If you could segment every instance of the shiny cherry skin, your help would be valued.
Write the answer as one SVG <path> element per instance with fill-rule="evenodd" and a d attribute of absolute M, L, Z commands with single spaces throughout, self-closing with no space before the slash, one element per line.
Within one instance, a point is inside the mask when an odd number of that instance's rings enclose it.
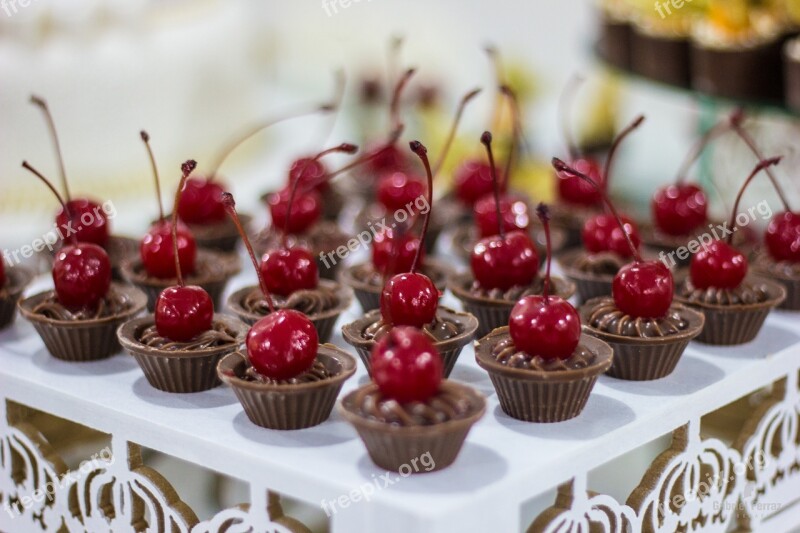
<path fill-rule="evenodd" d="M 568 172 L 562 172 L 557 181 L 559 198 L 566 203 L 582 206 L 595 206 L 600 204 L 603 200 L 602 193 L 578 177 Z M 605 189 L 605 183 L 599 163 L 595 159 L 582 158 L 572 162 L 571 166 L 576 170 L 585 174 L 601 187 L 601 189 Z"/>
<path fill-rule="evenodd" d="M 157 300 L 155 310 L 155 324 L 159 335 L 175 342 L 188 342 L 212 328 L 214 309 L 213 303 L 208 293 L 202 288 L 198 286 L 173 286 L 165 289 L 161 292 Z"/>
<path fill-rule="evenodd" d="M 614 278 L 612 285 L 612 295 L 618 309 L 634 318 L 659 318 L 666 315 L 672 303 L 674 288 L 673 276 L 667 267 L 660 261 L 642 261 L 627 264 L 620 269 Z"/>
<path fill-rule="evenodd" d="M 178 212 L 180 219 L 187 224 L 208 225 L 222 222 L 227 217 L 222 200 L 222 193 L 226 190 L 225 186 L 216 180 L 211 180 L 200 178 L 188 178 L 181 194 Z"/>
<path fill-rule="evenodd" d="M 458 199 L 465 205 L 471 207 L 481 198 L 493 192 L 493 178 L 491 166 L 485 162 L 477 160 L 468 160 L 456 170 L 454 177 L 455 185 L 455 193 Z"/>
<path fill-rule="evenodd" d="M 509 321 L 509 332 L 516 348 L 532 356 L 539 356 L 548 360 L 569 358 L 577 347 L 581 336 L 581 324 L 579 315 L 573 306 L 558 296 L 545 297 L 540 295 L 530 295 L 519 300 L 512 309 Z"/>
<path fill-rule="evenodd" d="M 143 265 L 148 275 L 160 279 L 172 279 L 177 277 L 175 262 L 171 220 L 163 220 L 155 223 L 141 241 L 140 246 L 140 254 Z M 196 242 L 191 232 L 186 226 L 179 222 L 177 230 L 178 244 L 178 253 L 182 274 L 189 276 L 195 272 L 195 267 L 197 251 Z"/>
<path fill-rule="evenodd" d="M 517 196 L 502 194 L 499 200 L 499 204 L 504 231 L 509 232 L 516 230 L 527 231 L 530 224 L 530 217 L 527 203 Z M 498 234 L 499 225 L 497 219 L 497 213 L 494 195 L 490 193 L 480 198 L 475 204 L 473 209 L 475 221 L 480 238 L 485 238 Z"/>
<path fill-rule="evenodd" d="M 419 239 L 408 233 L 398 234 L 390 228 L 377 234 L 374 239 L 372 249 L 372 263 L 375 270 L 384 276 L 391 276 L 411 270 L 420 243 Z M 424 264 L 424 247 L 420 252 L 420 264 Z"/>
<path fill-rule="evenodd" d="M 426 193 L 426 185 L 421 178 L 409 174 L 404 172 L 395 172 L 384 175 L 379 181 L 376 194 L 379 202 L 389 211 L 397 211 L 405 208 Z"/>
<path fill-rule="evenodd" d="M 291 213 L 291 220 L 286 220 L 291 192 L 291 188 L 285 188 L 280 191 L 269 195 L 268 203 L 272 218 L 272 225 L 278 230 L 291 234 L 299 234 L 303 233 L 313 226 L 320 218 L 322 213 L 322 201 L 317 191 L 295 191 Z"/>
<path fill-rule="evenodd" d="M 625 236 L 616 219 L 612 214 L 600 214 L 586 220 L 582 232 L 582 239 L 584 246 L 590 253 L 613 252 L 623 258 L 631 258 L 633 254 Z M 625 229 L 637 250 L 642 242 L 635 222 L 626 216 L 621 216 Z"/>
<path fill-rule="evenodd" d="M 309 318 L 296 310 L 278 310 L 259 320 L 249 331 L 246 340 L 248 359 L 257 372 L 264 376 L 276 380 L 290 379 L 299 375 L 311 368 L 318 352 L 319 343 L 317 331 Z"/>
<path fill-rule="evenodd" d="M 411 166 L 410 159 L 405 151 L 401 150 L 396 144 L 386 147 L 381 143 L 370 148 L 367 153 L 373 153 L 377 150 L 381 151 L 369 160 L 365 165 L 369 172 L 374 175 L 385 175 L 383 174 L 399 171 L 401 172 L 406 170 Z"/>
<path fill-rule="evenodd" d="M 495 289 L 506 290 L 514 286 L 521 286 L 528 285 L 536 278 L 539 267 L 539 258 L 535 247 L 529 236 L 521 231 L 514 231 L 505 235 L 505 240 L 498 235 L 480 240 L 474 247 L 470 261 L 473 274 L 480 286 L 486 289 Z"/>
<path fill-rule="evenodd" d="M 443 375 L 443 365 L 442 358 L 433 344 L 422 331 L 411 327 L 396 327 L 375 344 L 371 356 L 372 377 L 383 396 L 401 403 L 424 402 L 434 396 L 439 389 Z"/>
<path fill-rule="evenodd" d="M 748 270 L 748 262 L 744 255 L 726 242 L 717 240 L 704 247 L 693 256 L 690 265 L 690 278 L 693 285 L 699 289 L 717 288 L 724 289 L 733 289 L 739 286 L 746 277 Z"/>
<path fill-rule="evenodd" d="M 105 248 L 108 242 L 110 230 L 108 220 L 102 206 L 98 203 L 85 198 L 71 199 L 67 204 L 69 212 L 72 216 L 71 224 L 69 218 L 61 207 L 57 213 L 56 221 L 62 234 L 67 236 L 74 230 L 78 230 L 74 235 L 78 241 L 95 244 L 101 247 Z"/>
<path fill-rule="evenodd" d="M 765 242 L 768 251 L 773 260 L 778 261 L 800 262 L 800 213 L 788 212 L 784 212 L 778 214 L 772 218 L 767 228 L 765 236 Z"/>
<path fill-rule="evenodd" d="M 300 179 L 300 187 L 307 185 L 314 184 L 314 188 L 319 192 L 323 192 L 329 189 L 329 183 L 321 178 L 326 174 L 327 169 L 321 161 L 310 158 L 301 158 L 294 161 L 291 166 L 289 172 L 289 179 L 288 186 L 292 186 L 296 180 Z"/>
<path fill-rule="evenodd" d="M 299 290 L 309 290 L 317 287 L 319 280 L 318 267 L 314 257 L 310 251 L 300 246 L 294 248 L 273 250 L 264 254 L 259 268 L 270 293 L 286 297 Z"/>
<path fill-rule="evenodd" d="M 694 230 L 705 224 L 707 220 L 708 202 L 705 192 L 695 184 L 673 184 L 658 190 L 652 200 L 651 207 L 656 227 L 665 234 L 673 236 L 687 236 Z"/>
<path fill-rule="evenodd" d="M 411 326 L 420 328 L 434 321 L 440 295 L 438 290 L 430 278 L 420 273 L 402 273 L 394 276 L 385 283 L 380 299 L 380 307 L 382 316 L 385 321 L 396 326 Z"/>
<path fill-rule="evenodd" d="M 53 264 L 52 273 L 56 295 L 59 302 L 68 309 L 74 311 L 84 309 L 95 309 L 108 292 L 111 280 L 111 264 L 108 256 L 104 249 L 94 244 L 88 243 L 79 243 L 75 245 L 68 245 L 57 252 Z"/>

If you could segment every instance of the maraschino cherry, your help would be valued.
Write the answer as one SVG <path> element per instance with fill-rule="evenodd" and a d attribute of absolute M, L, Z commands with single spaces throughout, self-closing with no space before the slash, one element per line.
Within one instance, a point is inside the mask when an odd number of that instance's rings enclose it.
<path fill-rule="evenodd" d="M 732 237 L 737 228 L 736 219 L 740 202 L 744 192 L 750 183 L 761 171 L 778 164 L 782 158 L 776 157 L 759 162 L 740 189 L 735 202 L 730 223 L 731 232 L 727 238 L 727 242 L 719 240 L 713 242 L 696 253 L 692 258 L 690 265 L 690 278 L 693 285 L 699 289 L 707 289 L 711 287 L 723 289 L 733 289 L 739 286 L 746 277 L 748 270 L 748 261 L 742 253 L 732 246 Z"/>
<path fill-rule="evenodd" d="M 475 246 L 471 255 L 471 267 L 476 280 L 484 288 L 506 290 L 514 286 L 529 285 L 537 275 L 539 264 L 539 259 L 534 245 L 526 233 L 516 230 L 507 233 L 500 214 L 500 187 L 491 146 L 492 136 L 489 131 L 482 133 L 481 142 L 486 148 L 489 164 L 493 174 L 495 205 L 497 212 L 497 234 L 480 240 Z"/>
<path fill-rule="evenodd" d="M 247 334 L 246 343 L 249 363 L 261 374 L 274 380 L 286 380 L 301 374 L 311 368 L 316 357 L 319 344 L 318 334 L 312 322 L 303 314 L 294 310 L 276 310 L 268 287 L 250 242 L 236 212 L 233 196 L 229 193 L 224 193 L 222 197 L 226 210 L 236 226 L 246 247 L 258 277 L 260 286 L 271 312 L 254 324 Z"/>
<path fill-rule="evenodd" d="M 108 292 L 111 281 L 111 266 L 109 258 L 104 249 L 93 243 L 79 241 L 74 234 L 68 237 L 70 243 L 62 248 L 56 253 L 52 271 L 56 296 L 59 303 L 71 311 L 95 309 Z M 71 219 L 72 214 L 68 205 L 49 180 L 25 161 L 21 165 L 40 179 L 53 193 L 59 201 L 66 216 Z"/>
<path fill-rule="evenodd" d="M 425 275 L 417 272 L 420 261 L 420 253 L 421 247 L 418 247 L 414 262 L 409 272 L 395 275 L 385 283 L 380 299 L 380 307 L 382 316 L 385 321 L 396 326 L 406 325 L 420 328 L 434 321 L 439 298 L 439 292 L 432 280 Z M 411 141 L 410 146 L 411 150 L 420 158 L 425 168 L 428 180 L 427 187 L 427 195 L 428 203 L 432 208 L 432 199 L 433 177 L 427 154 L 427 149 L 418 141 Z M 428 230 L 432 209 L 429 209 L 425 216 L 419 242 L 423 242 Z"/>
<path fill-rule="evenodd" d="M 440 355 L 436 348 L 423 332 L 413 327 L 395 327 L 374 346 L 371 357 L 372 378 L 384 396 L 402 403 L 417 402 L 425 402 L 439 390 L 443 375 L 443 363 Z"/>
<path fill-rule="evenodd" d="M 412 234 L 406 231 L 402 225 L 395 229 L 389 228 L 376 234 L 373 241 L 371 257 L 374 269 L 385 278 L 401 273 L 410 271 L 418 253 L 420 256 L 420 264 L 424 263 L 425 252 L 424 247 L 420 249 L 420 240 Z"/>
<path fill-rule="evenodd" d="M 165 217 L 161 196 L 160 179 L 155 158 L 149 143 L 149 136 L 146 131 L 141 131 L 140 135 L 145 145 L 150 161 L 155 183 L 159 209 L 159 218 L 151 227 L 140 243 L 140 254 L 143 265 L 148 275 L 160 279 L 173 279 L 177 277 L 172 222 Z M 182 272 L 186 276 L 194 274 L 197 249 L 195 240 L 190 230 L 182 223 L 178 221 L 177 234 L 177 249 Z"/>
<path fill-rule="evenodd" d="M 612 294 L 616 307 L 631 317 L 656 318 L 665 316 L 672 304 L 674 287 L 674 280 L 668 268 L 661 261 L 643 261 L 636 246 L 627 231 L 621 217 L 611 201 L 592 178 L 586 175 L 557 158 L 553 158 L 552 164 L 560 176 L 569 175 L 575 176 L 596 187 L 623 233 L 634 261 L 622 267 L 615 276 L 612 285 Z"/>
<path fill-rule="evenodd" d="M 65 166 L 55 125 L 47 103 L 44 99 L 36 96 L 31 96 L 31 102 L 41 109 L 45 117 L 54 145 L 67 208 L 67 210 L 62 208 L 57 214 L 56 223 L 63 228 L 71 227 L 78 231 L 74 234 L 78 241 L 92 243 L 102 247 L 107 245 L 109 237 L 109 225 L 107 217 L 101 205 L 86 198 L 72 198 L 70 192 L 65 170 Z"/>
<path fill-rule="evenodd" d="M 547 251 L 547 258 L 543 294 L 526 296 L 516 303 L 511 312 L 509 323 L 509 332 L 514 342 L 515 347 L 532 356 L 539 356 L 545 359 L 569 359 L 580 341 L 581 331 L 580 317 L 572 305 L 558 296 L 550 296 L 551 279 L 550 272 L 552 256 L 548 209 L 543 203 L 537 207 L 537 214 L 545 230 Z"/>
<path fill-rule="evenodd" d="M 189 175 L 196 167 L 196 161 L 188 160 L 181 166 L 182 176 L 175 195 L 171 224 L 174 267 L 178 285 L 166 288 L 160 293 L 155 306 L 155 324 L 159 335 L 175 342 L 188 342 L 202 333 L 211 329 L 213 323 L 214 307 L 210 296 L 204 289 L 198 286 L 187 286 L 184 281 L 180 255 L 178 248 L 178 207 L 181 197 L 181 193 Z"/>

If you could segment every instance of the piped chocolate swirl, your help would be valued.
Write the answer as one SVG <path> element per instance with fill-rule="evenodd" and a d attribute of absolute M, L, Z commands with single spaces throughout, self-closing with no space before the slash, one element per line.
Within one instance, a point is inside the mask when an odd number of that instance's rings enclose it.
<path fill-rule="evenodd" d="M 138 342 L 152 348 L 167 351 L 191 351 L 202 350 L 230 345 L 235 345 L 237 342 L 237 333 L 229 328 L 221 321 L 215 320 L 211 329 L 201 334 L 194 339 L 188 342 L 175 342 L 160 336 L 154 324 L 143 330 L 139 335 Z"/>
<path fill-rule="evenodd" d="M 312 315 L 330 310 L 339 306 L 340 302 L 337 289 L 320 284 L 316 289 L 296 291 L 287 297 L 272 295 L 274 303 L 276 309 L 295 310 L 308 315 Z M 259 288 L 255 288 L 242 299 L 241 306 L 248 312 L 261 315 L 267 315 L 270 311 L 268 302 Z"/>
<path fill-rule="evenodd" d="M 535 371 L 543 371 L 576 370 L 588 367 L 595 361 L 595 355 L 582 345 L 578 346 L 570 357 L 566 359 L 546 359 L 536 355 L 531 355 L 517 349 L 514 344 L 513 340 L 510 336 L 498 342 L 492 349 L 492 356 L 500 363 L 509 367 L 517 368 Z"/>
<path fill-rule="evenodd" d="M 745 305 L 765 302 L 771 298 L 768 287 L 762 283 L 745 280 L 737 287 L 733 289 L 729 289 L 710 287 L 706 289 L 701 289 L 696 287 L 692 284 L 691 279 L 687 277 L 680 286 L 678 294 L 690 303 L 721 305 Z"/>
<path fill-rule="evenodd" d="M 334 375 L 328 369 L 324 363 L 317 358 L 310 369 L 301 375 L 285 380 L 276 380 L 263 375 L 258 372 L 251 366 L 246 369 L 244 376 L 245 381 L 274 385 L 289 385 L 320 382 L 330 378 Z"/>
<path fill-rule="evenodd" d="M 422 426 L 429 426 L 453 420 L 466 418 L 474 412 L 475 408 L 472 404 L 470 396 L 458 393 L 458 390 L 442 387 L 438 393 L 425 402 L 411 402 L 403 404 L 384 396 L 375 384 L 371 384 L 356 391 L 352 402 L 358 414 L 368 419 L 392 425 L 405 427 Z"/>
<path fill-rule="evenodd" d="M 610 252 L 602 252 L 600 253 L 583 255 L 575 260 L 574 267 L 583 272 L 598 275 L 608 275 L 613 276 L 628 262 L 617 254 Z"/>
<path fill-rule="evenodd" d="M 63 306 L 58 300 L 54 290 L 33 308 L 32 312 L 54 320 L 65 321 L 95 320 L 115 316 L 125 312 L 132 308 L 133 302 L 128 294 L 116 291 L 112 288 L 108 293 L 99 303 L 96 309 L 83 309 L 76 311 L 72 311 Z"/>
<path fill-rule="evenodd" d="M 665 337 L 685 331 L 689 328 L 689 321 L 681 315 L 680 311 L 673 306 L 664 317 L 654 318 L 633 317 L 619 310 L 611 297 L 599 298 L 590 310 L 588 317 L 588 324 L 601 331 L 617 335 L 629 337 L 652 338 Z"/>
<path fill-rule="evenodd" d="M 421 330 L 434 342 L 441 342 L 446 341 L 463 333 L 465 327 L 458 321 L 442 316 L 437 311 L 437 316 L 433 322 L 424 326 Z M 386 322 L 381 318 L 381 319 L 367 326 L 362 332 L 362 338 L 366 340 L 371 340 L 378 341 L 391 331 L 393 327 L 390 323 Z"/>

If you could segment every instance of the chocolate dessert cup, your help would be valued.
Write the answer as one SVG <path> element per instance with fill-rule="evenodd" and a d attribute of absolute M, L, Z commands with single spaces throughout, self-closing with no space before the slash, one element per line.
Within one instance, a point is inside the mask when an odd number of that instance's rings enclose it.
<path fill-rule="evenodd" d="M 0 288 L 0 330 L 4 329 L 12 324 L 16 315 L 17 305 L 23 292 L 34 278 L 33 272 L 23 267 L 18 266 L 6 269 L 6 284 Z"/>
<path fill-rule="evenodd" d="M 478 328 L 478 318 L 468 313 L 461 313 L 439 305 L 436 313 L 437 319 L 449 321 L 459 326 L 459 333 L 445 340 L 433 340 L 434 345 L 442 357 L 444 365 L 443 374 L 445 378 L 449 376 L 464 346 L 472 340 Z M 372 349 L 376 343 L 375 338 L 365 338 L 364 333 L 368 327 L 382 322 L 380 310 L 372 310 L 354 322 L 345 325 L 342 329 L 344 340 L 355 348 L 368 372 L 372 372 L 370 362 Z"/>
<path fill-rule="evenodd" d="M 162 391 L 172 393 L 193 393 L 212 389 L 220 384 L 216 370 L 217 364 L 223 356 L 239 350 L 246 337 L 249 327 L 237 319 L 224 315 L 215 314 L 212 329 L 187 343 L 172 342 L 159 336 L 154 329 L 155 319 L 153 314 L 125 322 L 116 333 L 123 348 L 135 358 L 151 386 Z"/>
<path fill-rule="evenodd" d="M 195 272 L 186 277 L 186 285 L 197 285 L 206 290 L 214 303 L 215 308 L 220 307 L 222 294 L 229 279 L 238 273 L 241 268 L 240 261 L 237 255 L 208 250 L 198 249 Z M 124 262 L 121 267 L 122 274 L 125 280 L 144 291 L 148 299 L 148 311 L 153 312 L 159 295 L 164 289 L 177 284 L 177 279 L 162 279 L 149 276 L 143 267 L 141 258 L 137 256 Z"/>
<path fill-rule="evenodd" d="M 653 80 L 681 87 L 689 87 L 691 82 L 691 67 L 690 54 L 691 48 L 688 35 L 664 29 L 658 30 L 638 24 L 634 26 L 631 36 L 631 70 L 640 75 Z"/>
<path fill-rule="evenodd" d="M 478 320 L 479 324 L 475 338 L 480 339 L 495 329 L 507 325 L 512 309 L 519 299 L 530 294 L 541 294 L 543 290 L 542 277 L 537 277 L 531 285 L 524 287 L 513 287 L 507 291 L 494 291 L 484 294 L 474 289 L 474 276 L 469 272 L 451 276 L 448 287 L 452 294 L 462 302 L 465 311 L 474 315 Z M 567 300 L 575 294 L 576 287 L 574 283 L 557 277 L 552 277 L 552 294 Z"/>
<path fill-rule="evenodd" d="M 762 252 L 757 255 L 753 265 L 754 271 L 783 285 L 786 291 L 786 298 L 778 308 L 791 311 L 800 311 L 800 263 L 794 263 L 786 261 L 776 262 L 769 257 L 766 253 Z"/>
<path fill-rule="evenodd" d="M 221 251 L 222 252 L 231 252 L 235 251 L 240 238 L 239 234 L 236 227 L 227 216 L 224 220 L 211 224 L 187 224 L 199 248 Z M 251 223 L 252 219 L 249 215 L 243 214 L 239 214 L 240 220 L 245 228 Z"/>
<path fill-rule="evenodd" d="M 451 397 L 464 407 L 458 416 L 445 421 L 426 424 L 404 425 L 387 422 L 365 412 L 365 398 L 381 398 L 377 385 L 370 383 L 347 394 L 340 403 L 339 410 L 346 420 L 353 425 L 364 443 L 371 460 L 379 467 L 389 471 L 399 472 L 404 465 L 410 465 L 426 454 L 430 455 L 433 465 L 430 470 L 418 470 L 419 473 L 440 470 L 452 464 L 456 459 L 471 428 L 485 414 L 486 400 L 482 395 L 468 386 L 444 379 L 435 399 L 443 395 Z M 404 405 L 391 400 L 394 409 L 404 409 Z"/>
<path fill-rule="evenodd" d="M 600 34 L 597 46 L 597 50 L 602 58 L 608 63 L 622 70 L 629 70 L 631 62 L 631 42 L 632 26 L 629 20 L 605 9 L 601 11 L 600 28 Z"/>
<path fill-rule="evenodd" d="M 704 292 L 708 297 L 702 302 L 693 292 L 684 270 L 676 278 L 676 288 L 675 299 L 705 315 L 705 326 L 696 340 L 701 343 L 719 346 L 740 345 L 754 340 L 772 309 L 779 306 L 786 299 L 786 290 L 779 282 L 756 275 L 748 275 L 742 285 L 747 285 L 749 291 L 760 296 L 742 303 L 719 303 L 721 293 L 712 293 L 710 289 Z"/>
<path fill-rule="evenodd" d="M 344 258 L 337 255 L 337 249 L 343 254 L 351 253 L 347 247 L 349 241 L 354 239 L 342 231 L 338 224 L 324 220 L 317 223 L 304 234 L 288 236 L 287 243 L 289 247 L 297 245 L 306 247 L 316 259 L 319 275 L 322 278 L 335 281 Z M 253 241 L 255 252 L 260 256 L 270 250 L 282 247 L 283 243 L 283 236 L 281 232 L 275 231 L 271 226 L 260 232 Z"/>
<path fill-rule="evenodd" d="M 309 317 L 317 331 L 320 343 L 325 343 L 329 341 L 335 324 L 339 316 L 350 307 L 353 297 L 352 292 L 349 287 L 329 280 L 320 280 L 318 289 L 297 291 L 288 297 L 272 296 L 276 309 L 293 309 L 299 311 Z M 244 322 L 251 326 L 269 313 L 269 308 L 259 286 L 250 286 L 238 290 L 229 297 L 226 303 L 226 308 Z"/>
<path fill-rule="evenodd" d="M 383 286 L 383 279 L 373 268 L 370 262 L 353 265 L 345 268 L 339 273 L 339 279 L 342 284 L 352 287 L 356 297 L 365 313 L 380 307 L 380 298 Z M 439 290 L 444 292 L 450 272 L 449 268 L 437 261 L 425 258 L 420 271 L 431 279 Z"/>
<path fill-rule="evenodd" d="M 324 344 L 319 346 L 314 368 L 305 374 L 289 381 L 277 382 L 265 379 L 261 381 L 248 377 L 248 363 L 244 354 L 240 352 L 231 353 L 219 363 L 217 370 L 220 379 L 233 389 L 247 416 L 253 423 L 261 427 L 277 430 L 291 430 L 302 429 L 318 425 L 328 419 L 344 382 L 352 376 L 356 369 L 356 359 L 336 346 Z M 322 368 L 328 376 L 320 379 L 320 371 L 317 367 Z"/>
<path fill-rule="evenodd" d="M 474 225 L 466 225 L 462 224 L 456 228 L 453 234 L 453 247 L 456 254 L 466 261 L 469 261 L 474 247 L 478 241 L 478 233 Z M 534 226 L 529 230 L 529 234 L 540 256 L 546 256 L 546 239 L 544 229 L 540 226 Z M 554 253 L 563 249 L 567 244 L 568 239 L 567 232 L 562 228 L 551 227 L 551 235 L 552 249 Z"/>
<path fill-rule="evenodd" d="M 578 416 L 582 411 L 599 376 L 611 367 L 614 355 L 611 347 L 603 341 L 585 334 L 581 335 L 580 344 L 571 358 L 565 361 L 545 361 L 538 357 L 529 358 L 528 368 L 510 365 L 499 361 L 495 350 L 504 345 L 514 349 L 507 325 L 495 330 L 477 342 L 475 348 L 475 355 L 478 365 L 488 372 L 499 399 L 501 408 L 508 416 L 523 421 L 545 423 L 561 422 Z"/>
<path fill-rule="evenodd" d="M 413 224 L 414 220 L 407 210 L 401 209 L 396 213 L 403 213 L 407 218 L 403 221 L 398 221 L 395 214 L 389 211 L 381 204 L 374 202 L 365 206 L 357 215 L 355 219 L 355 232 L 368 231 L 372 228 L 378 229 L 374 224 L 379 221 L 386 223 L 391 228 L 399 227 L 404 224 L 409 232 L 413 230 L 408 227 Z M 448 224 L 460 215 L 460 206 L 452 204 L 441 204 L 437 202 L 436 207 L 431 214 L 428 232 L 425 238 L 424 251 L 428 254 L 433 254 L 440 236 Z M 412 205 L 410 209 L 413 215 L 417 215 L 416 206 Z"/>
<path fill-rule="evenodd" d="M 582 238 L 581 234 L 586 220 L 603 212 L 600 206 L 585 206 L 572 204 L 559 200 L 549 205 L 551 212 L 551 231 L 563 231 L 565 235 L 565 241 L 562 248 L 570 248 L 582 245 Z"/>
<path fill-rule="evenodd" d="M 579 302 L 584 302 L 590 299 L 611 294 L 613 279 L 617 271 L 629 261 L 613 253 L 588 254 L 586 250 L 579 248 L 574 248 L 559 255 L 556 260 L 564 273 L 565 277 L 576 285 Z"/>
<path fill-rule="evenodd" d="M 124 281 L 121 270 L 122 264 L 129 259 L 134 258 L 139 254 L 140 244 L 138 240 L 129 237 L 121 236 L 111 235 L 105 248 L 108 254 L 111 263 L 113 279 L 117 281 Z"/>
<path fill-rule="evenodd" d="M 147 302 L 147 296 L 137 288 L 112 282 L 108 295 L 98 310 L 100 314 L 90 317 L 71 313 L 57 303 L 54 291 L 49 290 L 21 300 L 18 305 L 21 315 L 31 322 L 43 341 L 49 353 L 55 358 L 72 362 L 96 361 L 110 357 L 121 350 L 116 333 L 119 326 L 133 318 L 144 310 Z"/>
<path fill-rule="evenodd" d="M 593 317 L 595 312 L 604 308 L 618 311 L 612 297 L 601 297 L 587 301 L 579 310 L 584 329 L 587 333 L 602 340 L 614 349 L 614 362 L 606 374 L 619 379 L 633 381 L 648 381 L 665 377 L 673 372 L 689 342 L 700 335 L 705 321 L 703 314 L 678 303 L 672 303 L 667 320 L 675 319 L 675 323 L 681 323 L 683 327 L 676 327 L 677 331 L 661 336 L 653 332 L 662 326 L 655 327 L 645 335 L 629 335 L 612 332 L 602 329 Z"/>

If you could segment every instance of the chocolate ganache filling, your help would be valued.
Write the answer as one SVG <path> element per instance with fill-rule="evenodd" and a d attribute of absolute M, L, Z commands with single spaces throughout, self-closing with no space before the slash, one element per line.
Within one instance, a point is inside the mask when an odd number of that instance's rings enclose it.
<path fill-rule="evenodd" d="M 147 346 L 153 348 L 166 351 L 194 351 L 220 347 L 237 344 L 237 334 L 233 331 L 227 328 L 223 322 L 219 321 L 214 321 L 211 329 L 199 335 L 192 340 L 187 342 L 176 342 L 163 337 L 159 334 L 155 325 L 149 326 L 140 333 L 138 341 Z"/>
<path fill-rule="evenodd" d="M 465 327 L 459 321 L 440 315 L 437 310 L 437 315 L 433 322 L 424 326 L 421 330 L 434 342 L 441 342 L 446 341 L 463 333 Z M 378 341 L 391 331 L 394 326 L 386 322 L 381 317 L 381 319 L 367 326 L 362 333 L 362 337 L 366 340 L 371 340 Z"/>
<path fill-rule="evenodd" d="M 611 252 L 603 252 L 592 254 L 588 253 L 581 256 L 574 262 L 574 267 L 583 272 L 599 275 L 607 275 L 614 276 L 628 261 L 616 254 Z"/>
<path fill-rule="evenodd" d="M 471 294 L 477 297 L 515 302 L 524 297 L 530 295 L 539 295 L 543 293 L 543 278 L 537 277 L 530 285 L 516 285 L 506 290 L 498 289 L 486 289 L 480 286 L 477 280 L 473 281 L 469 287 Z M 563 284 L 554 278 L 552 281 L 554 293 L 560 293 L 563 288 Z"/>
<path fill-rule="evenodd" d="M 607 333 L 629 337 L 657 338 L 676 334 L 686 330 L 689 326 L 689 321 L 681 316 L 679 308 L 671 307 L 664 317 L 652 318 L 632 317 L 619 310 L 611 297 L 604 297 L 594 304 L 588 320 L 590 326 Z"/>
<path fill-rule="evenodd" d="M 765 284 L 750 282 L 746 280 L 742 282 L 739 286 L 733 289 L 718 288 L 712 287 L 705 289 L 696 288 L 688 277 L 680 286 L 679 295 L 691 303 L 702 304 L 725 305 L 744 305 L 760 303 L 767 301 L 770 297 L 768 289 Z"/>
<path fill-rule="evenodd" d="M 32 312 L 54 320 L 65 321 L 95 320 L 115 316 L 129 310 L 134 305 L 131 299 L 126 293 L 115 291 L 112 287 L 100 302 L 95 309 L 83 309 L 72 311 L 63 306 L 58 300 L 55 291 L 51 291 L 48 296 L 33 308 Z"/>
<path fill-rule="evenodd" d="M 272 385 L 281 385 L 311 383 L 323 381 L 330 378 L 334 375 L 330 372 L 322 361 L 316 359 L 309 370 L 298 376 L 289 379 L 277 380 L 270 378 L 261 374 L 251 366 L 246 369 L 244 379 L 250 382 L 254 382 Z"/>
<path fill-rule="evenodd" d="M 453 420 L 463 419 L 473 412 L 474 408 L 468 396 L 459 393 L 446 387 L 442 387 L 433 397 L 424 402 L 417 402 L 401 403 L 393 399 L 386 398 L 376 385 L 372 384 L 358 389 L 352 403 L 356 406 L 358 414 L 368 419 L 401 427 L 429 426 Z"/>
<path fill-rule="evenodd" d="M 287 296 L 272 295 L 274 305 L 276 309 L 296 310 L 309 316 L 336 308 L 340 302 L 337 292 L 334 288 L 320 284 L 316 289 L 308 290 L 298 290 Z M 269 305 L 259 287 L 255 288 L 245 296 L 241 303 L 242 307 L 248 312 L 264 316 L 270 313 Z"/>
<path fill-rule="evenodd" d="M 775 261 L 771 258 L 766 256 L 760 256 L 757 262 L 757 266 L 762 270 L 774 276 L 791 279 L 800 279 L 800 262 L 784 261 Z"/>
<path fill-rule="evenodd" d="M 538 371 L 578 370 L 589 366 L 595 361 L 595 355 L 583 346 L 579 345 L 568 359 L 545 359 L 538 355 L 532 356 L 516 348 L 510 335 L 497 343 L 492 350 L 492 356 L 500 363 L 509 367 Z"/>

